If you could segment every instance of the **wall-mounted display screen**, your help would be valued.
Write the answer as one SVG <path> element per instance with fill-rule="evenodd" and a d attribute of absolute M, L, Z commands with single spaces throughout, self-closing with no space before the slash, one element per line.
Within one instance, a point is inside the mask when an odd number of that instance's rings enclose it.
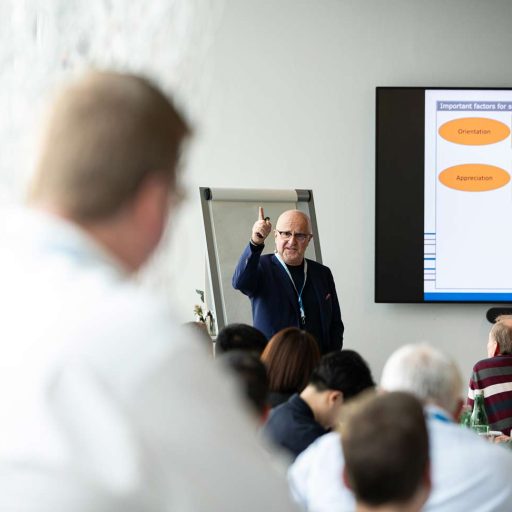
<path fill-rule="evenodd" d="M 379 87 L 377 91 L 376 160 L 376 221 L 375 302 L 472 302 L 491 303 L 512 302 L 512 237 L 508 230 L 512 220 L 512 185 L 510 181 L 512 170 L 512 90 L 508 89 Z"/>

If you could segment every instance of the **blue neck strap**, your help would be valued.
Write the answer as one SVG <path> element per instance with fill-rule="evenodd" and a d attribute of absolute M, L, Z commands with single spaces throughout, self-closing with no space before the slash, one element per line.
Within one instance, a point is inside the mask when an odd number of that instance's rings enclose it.
<path fill-rule="evenodd" d="M 294 281 L 288 268 L 284 261 L 282 259 L 280 255 L 276 251 L 275 255 L 287 274 L 296 292 L 298 298 L 298 302 L 301 318 L 301 324 L 305 326 L 305 311 L 303 306 L 302 295 L 306 283 L 307 277 L 307 260 L 304 260 L 304 279 L 302 287 L 299 293 Z"/>

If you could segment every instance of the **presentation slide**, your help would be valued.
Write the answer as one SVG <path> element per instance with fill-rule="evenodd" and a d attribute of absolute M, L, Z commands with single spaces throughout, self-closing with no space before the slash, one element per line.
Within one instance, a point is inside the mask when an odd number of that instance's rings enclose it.
<path fill-rule="evenodd" d="M 424 299 L 430 301 L 512 301 L 512 187 L 510 182 L 512 171 L 512 90 L 440 90 L 425 90 L 425 168 L 424 245 Z"/>

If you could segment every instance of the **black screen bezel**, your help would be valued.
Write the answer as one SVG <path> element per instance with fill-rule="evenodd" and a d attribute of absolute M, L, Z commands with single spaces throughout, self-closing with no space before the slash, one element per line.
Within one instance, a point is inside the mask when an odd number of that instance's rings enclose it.
<path fill-rule="evenodd" d="M 376 303 L 510 304 L 510 301 L 476 301 L 472 300 L 440 301 L 424 300 L 424 182 L 425 128 L 425 90 L 512 90 L 511 87 L 376 87 L 376 138 L 375 167 L 376 171 L 375 194 L 375 262 L 374 299 Z"/>

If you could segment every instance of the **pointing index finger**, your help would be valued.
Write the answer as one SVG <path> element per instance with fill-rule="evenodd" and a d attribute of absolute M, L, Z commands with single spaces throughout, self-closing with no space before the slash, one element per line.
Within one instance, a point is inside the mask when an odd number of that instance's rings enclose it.
<path fill-rule="evenodd" d="M 263 207 L 259 207 L 259 220 L 264 220 L 264 212 Z"/>

